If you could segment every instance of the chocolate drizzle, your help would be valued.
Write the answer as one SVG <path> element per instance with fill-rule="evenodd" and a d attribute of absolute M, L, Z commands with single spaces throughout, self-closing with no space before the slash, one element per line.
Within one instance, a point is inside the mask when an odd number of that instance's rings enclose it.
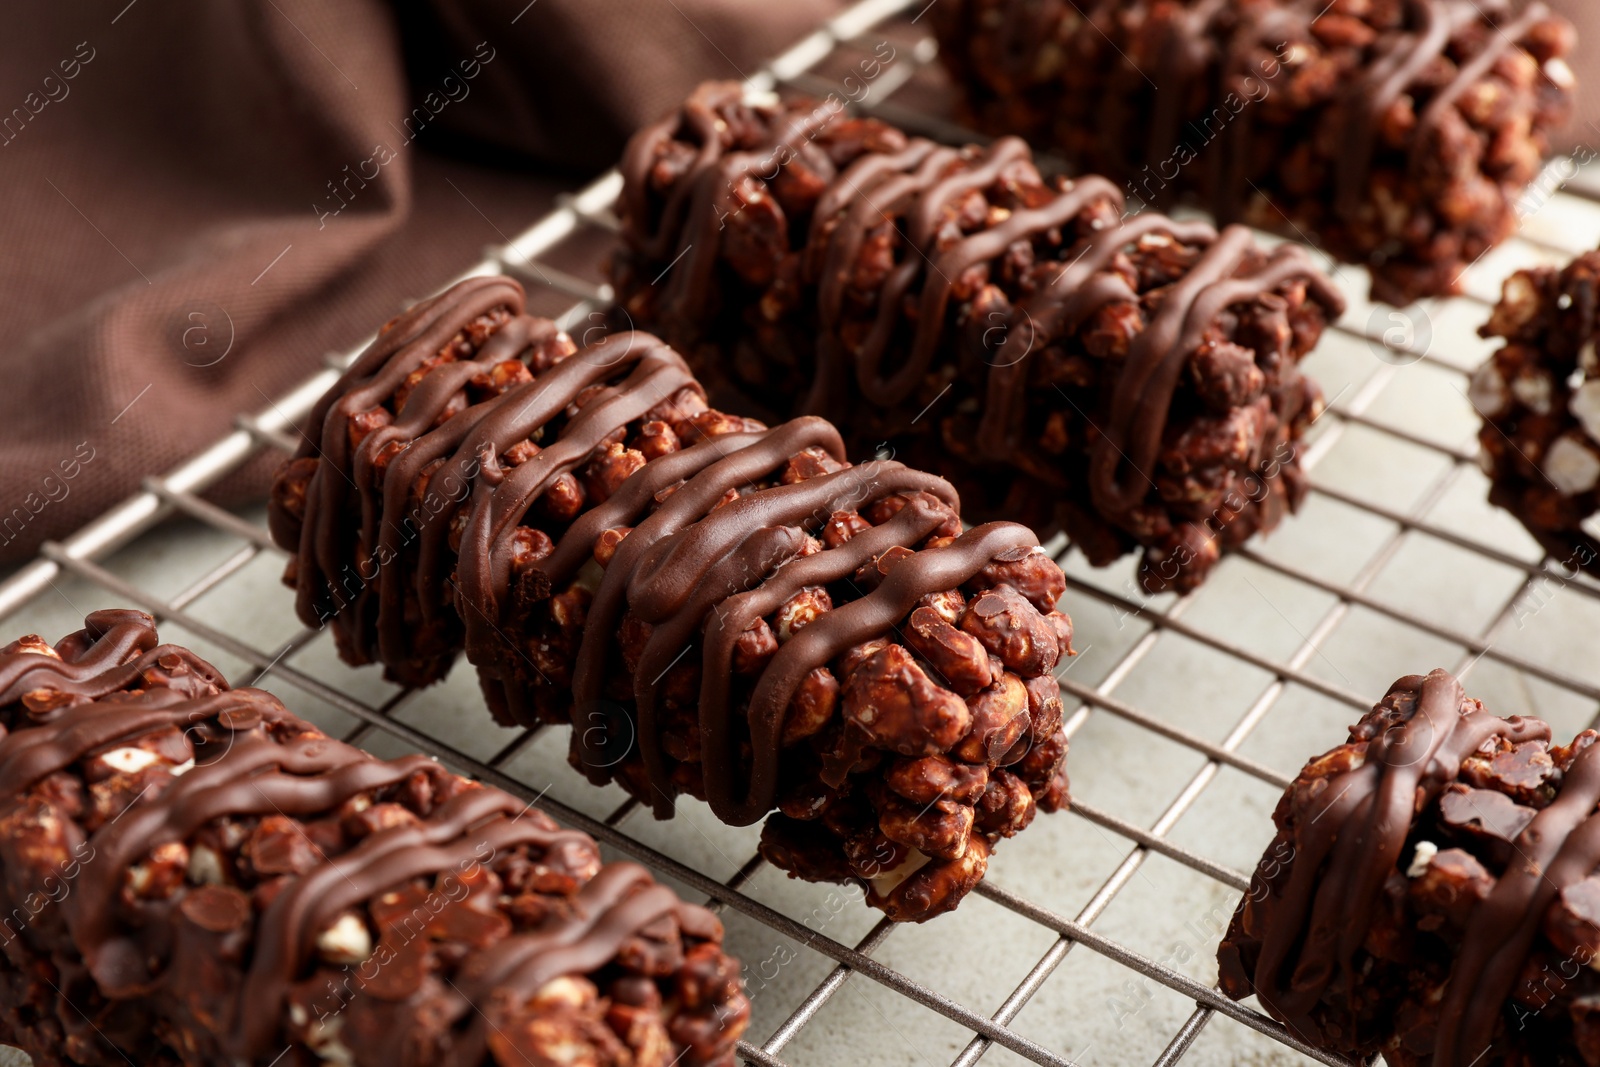
<path fill-rule="evenodd" d="M 863 152 L 842 168 L 823 158 L 816 171 L 828 179 L 808 220 L 790 221 L 807 235 L 799 254 L 800 282 L 816 287 L 817 327 L 813 387 L 796 409 L 812 413 L 840 410 L 852 393 L 882 409 L 902 404 L 926 381 L 942 340 L 958 279 L 972 268 L 993 262 L 1011 247 L 1060 231 L 1097 204 L 1123 211 L 1121 191 L 1104 178 L 1088 177 L 1066 185 L 1042 204 L 1012 211 L 994 225 L 951 239 L 944 225 L 968 193 L 1002 183 L 1012 168 L 1033 168 L 1031 150 L 1018 138 L 1004 136 L 985 149 L 957 150 L 912 137 L 900 148 Z M 1112 517 L 1126 516 L 1150 491 L 1152 473 L 1181 371 L 1220 312 L 1294 281 L 1303 281 L 1332 318 L 1343 311 L 1342 297 L 1297 246 L 1281 245 L 1263 266 L 1246 266 L 1256 252 L 1247 232 L 1234 227 L 1220 236 L 1209 226 L 1144 214 L 1120 226 L 1105 226 L 1073 247 L 1062 248 L 1060 273 L 1018 301 L 1003 326 L 1005 341 L 985 362 L 975 445 L 981 459 L 1007 463 L 1015 457 L 1023 424 L 1028 354 L 1065 335 L 1112 302 L 1140 302 L 1125 280 L 1107 270 L 1119 253 L 1142 238 L 1163 237 L 1205 247 L 1198 264 L 1163 294 L 1149 325 L 1137 338 L 1115 388 L 1110 424 L 1096 444 L 1090 472 L 1096 504 Z M 840 115 L 821 104 L 738 120 L 770 123 L 758 152 L 729 150 L 728 113 L 742 106 L 742 89 L 733 83 L 701 85 L 676 115 L 636 135 L 622 163 L 629 214 L 626 233 L 640 255 L 682 260 L 661 302 L 671 320 L 703 319 L 727 218 L 741 210 L 741 190 L 755 178 L 771 179 L 777 162 L 793 158 L 801 136 L 812 138 Z M 876 294 L 871 327 L 852 344 L 840 331 L 847 299 L 858 299 L 852 276 L 870 231 L 893 222 L 905 247 Z M 694 162 L 657 210 L 649 204 L 650 168 L 667 143 L 687 138 L 697 145 Z"/>
<path fill-rule="evenodd" d="M 335 599 L 334 591 L 317 592 L 353 547 L 340 515 L 358 507 L 363 523 L 354 547 L 392 545 L 394 559 L 415 539 L 414 577 L 401 565 L 383 565 L 375 598 L 364 587 L 340 625 L 378 630 L 375 654 L 387 664 L 406 661 L 411 618 L 439 619 L 439 599 L 455 607 L 450 626 L 500 707 L 518 721 L 535 722 L 536 688 L 550 686 L 528 654 L 531 607 L 580 583 L 592 591 L 570 677 L 575 762 L 596 781 L 608 781 L 636 743 L 654 811 L 666 818 L 678 790 L 662 748 L 661 678 L 699 645 L 698 742 L 707 800 L 720 818 L 740 826 L 761 820 L 775 805 L 784 718 L 805 677 L 854 645 L 889 632 L 928 594 L 957 589 L 1001 556 L 1038 546 L 1030 530 L 1011 524 L 982 525 L 935 549 L 917 547 L 957 522 L 959 499 L 949 483 L 890 460 L 850 465 L 837 429 L 810 415 L 770 428 L 721 433 L 649 460 L 553 535 L 548 551 L 534 559 L 519 557 L 528 516 L 557 476 L 583 468 L 603 445 L 623 440 L 629 428 L 698 386 L 680 357 L 648 333 L 625 332 L 535 369 L 528 381 L 475 404 L 460 401 L 464 385 L 535 343 L 558 344 L 544 324 L 523 314 L 521 289 L 505 279 L 475 279 L 408 313 L 394 324 L 317 408 L 321 447 L 303 446 L 298 461 L 314 461 L 302 521 L 279 517 L 275 535 L 299 544 L 297 579 L 303 606 Z M 788 640 L 761 672 L 743 709 L 729 690 L 734 645 L 747 628 L 810 586 L 851 589 L 856 573 L 891 550 L 912 549 L 875 588 L 856 590 Z M 892 497 L 902 498 L 894 517 L 826 549 L 815 536 L 835 512 L 849 512 Z M 631 708 L 614 704 L 619 628 L 628 616 L 650 629 L 632 677 Z M 405 382 L 410 386 L 401 411 L 349 449 L 351 421 L 383 404 Z M 966 183 L 988 182 L 1026 152 L 1003 145 L 983 172 L 944 178 L 951 197 Z M 832 469 L 790 484 L 776 484 L 792 459 L 809 450 L 828 456 Z M 432 489 L 448 477 L 467 488 L 433 511 L 418 507 L 417 481 Z M 627 530 L 598 579 L 583 576 L 603 532 Z M 798 116 L 780 130 L 780 141 L 799 153 L 822 117 Z M 459 333 L 484 317 L 488 334 L 444 362 L 435 355 Z M 915 212 L 915 226 L 931 233 L 939 211 L 926 202 Z M 542 446 L 511 465 L 500 459 L 532 439 Z M 1054 223 L 1018 213 L 1017 232 Z M 666 212 L 708 211 L 704 197 Z M 953 151 L 928 147 L 921 156 L 955 159 Z M 981 243 L 964 254 L 988 255 Z"/>
<path fill-rule="evenodd" d="M 1453 37 L 1468 26 L 1485 21 L 1494 27 L 1483 50 L 1433 93 L 1411 137 L 1410 173 L 1419 175 L 1433 130 L 1446 106 L 1482 77 L 1535 23 L 1551 15 L 1544 3 L 1534 2 L 1517 14 L 1506 0 L 1403 0 L 1404 27 L 1384 33 L 1369 48 L 1369 63 L 1349 80 L 1339 98 L 1345 149 L 1335 157 L 1334 208 L 1344 219 L 1353 218 L 1367 205 L 1381 119 L 1388 108 L 1415 85 L 1428 66 L 1445 55 Z M 1245 5 L 1218 0 L 1203 1 L 1160 11 L 1166 45 L 1141 58 L 1149 81 L 1138 74 L 1128 80 L 1129 91 L 1140 92 L 1155 84 L 1150 132 L 1140 153 L 1136 138 L 1129 136 L 1124 108 L 1104 107 L 1100 135 L 1105 145 L 1126 146 L 1124 178 L 1167 162 L 1184 142 L 1183 114 L 1195 99 L 1216 107 L 1227 90 L 1218 86 L 1229 76 L 1262 78 L 1262 73 L 1249 66 L 1250 55 L 1313 37 L 1313 24 L 1329 10 L 1325 0 L 1290 0 L 1284 3 Z M 1223 223 L 1237 220 L 1250 191 L 1244 162 L 1252 158 L 1249 115 L 1240 115 L 1222 135 L 1230 142 L 1214 161 L 1210 209 Z M 1004 40 L 1015 70 L 1034 69 L 1040 49 L 1054 42 L 1021 15 L 1025 4 L 1009 3 Z M 1112 20 L 1125 5 L 1105 1 L 1086 8 L 1088 21 Z"/>
<path fill-rule="evenodd" d="M 1225 308 L 1254 299 L 1295 278 L 1308 281 L 1317 299 L 1334 312 L 1343 307 L 1342 299 L 1297 246 L 1280 245 L 1266 262 L 1248 273 L 1239 273 L 1256 246 L 1248 230 L 1234 225 L 1219 235 L 1203 223 L 1180 224 L 1159 215 L 1143 215 L 1122 227 L 1103 230 L 1050 285 L 1037 291 L 1018 306 L 1031 331 L 1008 337 L 996 359 L 977 441 L 992 458 L 999 458 L 1016 445 L 1007 432 L 1020 424 L 1022 374 L 1000 375 L 1002 370 L 1020 366 L 1028 348 L 1046 337 L 1072 330 L 1097 309 L 1117 301 L 1138 301 L 1119 274 L 1100 274 L 1119 250 L 1151 233 L 1206 247 L 1200 259 L 1165 295 L 1147 327 L 1134 340 L 1112 396 L 1109 419 L 1091 454 L 1091 488 L 1096 505 L 1109 515 L 1126 515 L 1146 497 L 1180 374 L 1205 333 Z"/>
<path fill-rule="evenodd" d="M 1591 745 L 1578 754 L 1563 781 L 1560 794 L 1518 834 L 1519 861 L 1509 866 L 1488 897 L 1474 912 L 1444 1003 L 1434 1060 L 1441 1065 L 1468 1064 L 1493 1038 L 1496 1019 L 1523 966 L 1545 910 L 1561 889 L 1587 878 L 1600 864 L 1600 820 L 1594 811 L 1600 800 L 1600 753 Z"/>
<path fill-rule="evenodd" d="M 182 647 L 159 644 L 149 615 L 126 610 L 96 612 L 52 654 L 22 642 L 0 657 L 0 697 L 10 729 L 0 740 L 0 796 L 12 802 L 47 776 L 100 752 L 176 726 L 194 741 L 196 761 L 146 793 L 87 838 L 94 862 L 85 862 L 62 906 L 73 942 L 104 997 L 115 999 L 160 996 L 182 977 L 166 965 L 172 935 L 157 916 L 180 922 L 172 908 L 152 901 L 130 922 L 122 885 L 127 872 L 158 845 L 182 841 L 213 819 L 275 815 L 305 817 L 336 811 L 349 799 L 422 775 L 438 783 L 453 776 L 420 755 L 384 762 L 327 737 L 291 715 L 272 695 L 256 689 L 231 690 L 216 669 Z M 546 855 L 561 849 L 595 850 L 587 836 L 562 829 L 499 790 L 467 785 L 417 823 L 373 831 L 354 846 L 289 881 L 259 915 L 237 1003 L 217 1021 L 215 1040 L 231 1061 L 262 1062 L 281 1046 L 286 997 L 311 958 L 316 934 L 342 911 L 371 901 L 386 890 L 528 845 Z M 464 1067 L 485 1062 L 488 1019 L 473 1006 L 496 998 L 518 1005 L 556 976 L 593 972 L 615 956 L 625 939 L 685 906 L 635 865 L 614 863 L 582 888 L 569 915 L 554 915 L 534 932 L 509 936 L 466 957 L 447 1010 L 454 1038 L 438 1063 Z"/>
<path fill-rule="evenodd" d="M 466 647 L 473 662 L 481 662 L 504 641 L 496 626 L 506 607 L 501 595 L 510 585 L 512 533 L 530 507 L 557 476 L 589 460 L 604 439 L 686 388 L 698 386 L 681 358 L 652 335 L 626 332 L 563 361 L 519 390 L 508 392 L 445 425 L 467 436 L 453 463 L 479 457 L 483 469 L 474 486 L 459 554 L 457 604 L 466 628 Z M 537 433 L 587 388 L 618 377 L 625 368 L 631 372 L 620 382 L 605 385 L 562 430 L 558 439 L 529 460 L 506 472 L 495 461 L 496 452 Z M 395 487 L 397 497 L 404 491 L 403 484 Z"/>
<path fill-rule="evenodd" d="M 569 530 L 541 568 L 555 587 L 591 547 L 594 529 L 633 525 L 606 568 L 587 616 L 573 681 L 574 723 L 581 726 L 598 707 L 619 621 L 626 610 L 653 629 L 634 673 L 635 731 L 659 817 L 670 815 L 673 795 L 660 747 L 657 701 L 660 677 L 701 639 L 703 671 L 698 708 L 708 801 L 720 819 L 739 826 L 756 822 L 771 810 L 777 788 L 778 742 L 786 710 L 803 677 L 850 646 L 886 632 L 924 595 L 961 586 L 1004 551 L 1034 547 L 1038 540 L 1020 525 L 994 524 L 965 533 L 945 548 L 919 551 L 896 567 L 882 584 L 852 603 L 819 617 L 785 645 L 763 672 L 746 714 L 754 756 L 747 783 L 737 783 L 736 731 L 728 684 L 732 644 L 748 625 L 806 587 L 839 582 L 893 547 L 913 548 L 951 518 L 960 504 L 948 483 L 891 461 L 865 463 L 796 483 L 761 489 L 717 507 L 728 494 L 778 473 L 792 455 L 817 445 L 842 462 L 843 447 L 832 424 L 808 416 L 759 433 L 722 435 L 643 466 L 603 505 Z M 891 520 L 836 547 L 807 555 L 808 534 L 834 513 L 898 493 L 919 494 Z M 605 751 L 606 731 L 578 731 L 585 767 L 604 768 L 616 758 Z M 493 641 L 468 653 L 483 667 L 505 657 Z M 644 513 L 663 490 L 677 486 L 654 512 Z"/>
<path fill-rule="evenodd" d="M 1437 669 L 1426 677 L 1402 678 L 1391 693 L 1396 712 L 1369 717 L 1351 736 L 1366 747 L 1359 766 L 1321 781 L 1296 813 L 1289 877 L 1272 886 L 1252 885 L 1251 901 L 1272 897 L 1272 910 L 1248 981 L 1270 1012 L 1301 1033 L 1318 1033 L 1315 1009 L 1332 998 L 1354 1002 L 1365 978 L 1359 960 L 1386 882 L 1397 870 L 1416 815 L 1438 801 L 1446 787 L 1461 778 L 1463 761 L 1497 738 L 1516 744 L 1550 739 L 1549 728 L 1539 720 L 1494 717 L 1466 697 L 1457 679 Z M 1438 1067 L 1463 1067 L 1476 1061 L 1495 1038 L 1507 1002 L 1526 963 L 1546 910 L 1561 890 L 1588 877 L 1600 864 L 1600 747 L 1588 745 L 1575 754 L 1554 798 L 1514 837 L 1514 857 L 1468 917 L 1439 1008 L 1431 1063 Z"/>
<path fill-rule="evenodd" d="M 1550 16 L 1549 8 L 1536 0 L 1513 19 L 1511 5 L 1503 1 L 1480 4 L 1472 0 L 1406 0 L 1409 27 L 1379 42 L 1377 59 L 1351 88 L 1346 102 L 1349 142 L 1354 150 L 1340 156 L 1335 187 L 1335 207 L 1347 217 L 1354 215 L 1368 198 L 1368 183 L 1380 119 L 1387 108 L 1410 87 L 1428 65 L 1444 55 L 1452 37 L 1461 29 L 1482 19 L 1496 25 L 1483 51 L 1459 69 L 1451 80 L 1434 94 L 1419 117 L 1418 128 L 1412 137 L 1409 164 L 1412 175 L 1420 173 L 1430 139 L 1427 135 L 1438 123 L 1445 107 L 1486 74 L 1497 59 L 1511 49 L 1534 23 Z"/>
<path fill-rule="evenodd" d="M 431 370 L 395 419 L 351 447 L 350 418 L 376 409 L 441 350 L 473 318 L 522 301 L 521 287 L 507 279 L 483 278 L 461 283 L 450 296 L 420 303 L 391 324 L 314 407 L 307 421 L 318 437 L 304 441 L 297 455 L 348 475 L 314 479 L 300 520 L 281 507 L 271 511 L 275 540 L 297 551 L 297 613 L 310 626 L 330 621 L 343 653 L 355 662 L 403 663 L 415 657 L 416 623 L 438 623 L 437 611 L 446 599 L 437 591 L 448 574 L 449 561 L 438 543 L 465 490 L 461 469 L 442 473 L 437 482 L 457 478 L 452 488 L 419 507 L 411 499 L 410 488 L 422 467 L 452 453 L 459 429 L 435 426 L 449 401 L 471 376 L 524 349 L 539 331 L 554 333 L 553 325 L 524 317 L 506 325 L 479 354 L 483 362 L 459 361 Z M 403 569 L 384 565 L 380 544 L 392 550 L 400 541 L 418 553 L 414 599 L 398 587 Z M 408 445 L 385 471 L 374 462 L 379 450 L 392 442 Z M 456 642 L 446 638 L 420 654 L 451 657 Z M 400 608 L 410 599 L 420 617 L 408 620 Z M 392 484 L 402 491 L 380 498 L 380 488 Z M 352 511 L 360 516 L 359 527 L 348 523 Z"/>

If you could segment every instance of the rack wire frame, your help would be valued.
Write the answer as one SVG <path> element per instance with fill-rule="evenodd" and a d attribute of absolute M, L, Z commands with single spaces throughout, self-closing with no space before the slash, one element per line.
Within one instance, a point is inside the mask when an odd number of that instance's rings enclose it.
<path fill-rule="evenodd" d="M 1425 362 L 1452 376 L 1464 376 L 1470 368 L 1430 351 L 1403 345 L 1346 317 L 1332 332 L 1390 350 L 1396 357 L 1333 401 L 1301 461 L 1311 472 L 1353 427 L 1373 432 L 1436 455 L 1445 465 L 1407 508 L 1388 506 L 1313 476 L 1311 493 L 1392 527 L 1351 578 L 1339 582 L 1249 545 L 1236 555 L 1333 600 L 1289 656 L 1269 656 L 1186 618 L 1196 597 L 1140 599 L 1081 567 L 1069 570 L 1068 609 L 1092 601 L 1149 625 L 1092 685 L 1062 673 L 1068 736 L 1076 736 L 1094 714 L 1110 715 L 1203 756 L 1205 761 L 1148 826 L 1074 796 L 1071 814 L 1126 842 L 1125 855 L 1088 901 L 1071 916 L 1009 890 L 991 877 L 975 893 L 1056 936 L 994 1012 L 984 1013 L 879 961 L 874 955 L 894 936 L 896 925 L 882 919 L 851 944 L 834 939 L 741 891 L 765 862 L 755 854 L 721 882 L 645 843 L 621 825 L 638 806 L 631 799 L 602 819 L 589 816 L 515 777 L 507 767 L 538 731 L 527 731 L 488 759 L 476 759 L 446 741 L 394 717 L 414 693 L 405 690 L 377 705 L 362 700 L 294 665 L 293 656 L 319 636 L 307 628 L 277 648 L 260 648 L 190 612 L 193 602 L 221 587 L 264 553 L 282 555 L 262 526 L 202 499 L 205 489 L 264 452 L 293 452 L 297 423 L 360 349 L 329 360 L 327 367 L 260 412 L 238 417 L 235 431 L 163 476 L 146 478 L 140 491 L 60 542 L 51 542 L 0 585 L 0 617 L 11 618 L 66 574 L 85 579 L 109 595 L 183 627 L 250 666 L 235 684 L 256 684 L 270 677 L 319 698 L 358 721 L 348 739 L 359 744 L 378 731 L 492 785 L 539 803 L 552 815 L 704 895 L 713 907 L 734 910 L 834 961 L 833 968 L 772 1032 L 740 1042 L 739 1055 L 746 1063 L 785 1067 L 784 1050 L 850 980 L 866 978 L 951 1020 L 971 1035 L 951 1067 L 973 1067 L 997 1044 L 1029 1062 L 1058 1067 L 1086 1062 L 1025 1036 L 1012 1022 L 1075 948 L 1083 948 L 1192 1002 L 1195 1007 L 1152 1062 L 1158 1067 L 1179 1063 L 1215 1016 L 1225 1016 L 1316 1062 L 1349 1067 L 1351 1062 L 1316 1050 L 1264 1014 L 1097 930 L 1095 925 L 1152 854 L 1162 856 L 1236 893 L 1247 889 L 1248 875 L 1168 838 L 1226 767 L 1281 791 L 1292 777 L 1239 751 L 1292 686 L 1362 713 L 1375 695 L 1332 682 L 1309 668 L 1325 642 L 1357 608 L 1460 649 L 1459 674 L 1486 659 L 1599 705 L 1600 685 L 1499 643 L 1527 597 L 1548 589 L 1600 602 L 1600 585 L 1577 577 L 1559 562 L 1472 536 L 1428 516 L 1476 461 L 1475 449 L 1447 444 L 1372 411 L 1404 363 Z M 1217 742 L 1116 695 L 1167 635 L 1177 635 L 1272 678 Z M 1473 633 L 1429 620 L 1371 592 L 1374 581 L 1414 537 L 1428 538 L 1521 573 L 1520 582 L 1483 629 Z M 585 226 L 613 230 L 621 177 L 612 171 L 561 201 L 558 209 L 503 246 L 495 247 L 462 277 L 503 272 L 574 301 L 559 321 L 568 328 L 609 303 L 610 289 L 540 261 Z M 161 597 L 100 562 L 174 514 L 186 516 L 240 542 L 236 551 L 181 592 Z M 790 88 L 825 94 L 839 87 L 814 71 L 833 55 L 893 21 L 902 34 L 917 34 L 922 0 L 864 0 L 833 19 L 747 79 L 752 90 Z M 893 98 L 936 57 L 931 38 L 914 37 L 907 61 L 887 69 L 856 108 L 931 136 L 960 143 L 977 135 Z M 1547 226 L 1514 239 L 1537 258 L 1557 263 L 1583 249 L 1560 227 Z M 1558 160 L 1545 205 L 1600 200 L 1585 178 L 1554 189 L 1573 172 Z M 1494 279 L 1475 269 L 1465 286 L 1481 322 Z M 1069 565 L 1072 546 L 1059 540 L 1049 547 Z M 1026 834 L 1007 848 L 1028 849 Z"/>

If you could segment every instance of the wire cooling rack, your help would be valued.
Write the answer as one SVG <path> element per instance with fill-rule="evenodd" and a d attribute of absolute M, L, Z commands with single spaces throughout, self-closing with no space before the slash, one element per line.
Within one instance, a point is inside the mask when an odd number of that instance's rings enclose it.
<path fill-rule="evenodd" d="M 1486 505 L 1465 375 L 1490 349 L 1474 332 L 1512 268 L 1563 261 L 1600 239 L 1600 201 L 1584 176 L 1559 161 L 1525 200 L 1520 234 L 1467 272 L 1465 297 L 1399 311 L 1367 305 L 1364 273 L 1330 265 L 1352 308 L 1307 363 L 1331 398 L 1303 457 L 1314 478 L 1307 507 L 1275 535 L 1229 557 L 1201 592 L 1144 598 L 1130 563 L 1096 571 L 1058 540 L 1081 654 L 1060 671 L 1072 744 L 1073 812 L 1041 819 L 997 852 L 988 878 L 958 912 L 919 927 L 895 927 L 862 905 L 858 893 L 786 880 L 755 855 L 756 830 L 723 827 L 698 802 L 681 801 L 678 819 L 658 824 L 614 787 L 594 789 L 564 766 L 561 731 L 505 731 L 487 722 L 468 668 L 428 691 L 406 691 L 338 663 L 326 634 L 297 628 L 260 508 L 226 512 L 197 494 L 260 453 L 292 451 L 301 419 L 353 352 L 259 413 L 240 417 L 234 432 L 23 566 L 0 586 L 5 632 L 65 633 L 92 607 L 133 603 L 159 616 L 166 638 L 196 646 L 239 682 L 271 685 L 308 718 L 384 756 L 415 749 L 532 801 L 721 910 L 753 999 L 754 1021 L 739 1054 L 751 1064 L 1208 1064 L 1347 1063 L 1315 1051 L 1251 1006 L 1231 1003 L 1215 990 L 1214 948 L 1271 829 L 1274 802 L 1305 758 L 1330 747 L 1396 676 L 1445 665 L 1470 674 L 1469 688 L 1499 713 L 1536 713 L 1568 732 L 1590 726 L 1600 702 L 1600 666 L 1587 636 L 1600 631 L 1600 585 L 1543 556 L 1515 522 Z M 838 17 L 748 79 L 753 87 L 841 93 L 862 110 L 949 141 L 972 137 L 940 117 L 945 96 L 918 10 L 923 0 L 866 0 Z M 467 273 L 512 272 L 575 329 L 609 300 L 596 262 L 573 259 L 574 238 L 617 227 L 612 208 L 621 180 L 612 172 L 564 200 L 558 209 Z"/>

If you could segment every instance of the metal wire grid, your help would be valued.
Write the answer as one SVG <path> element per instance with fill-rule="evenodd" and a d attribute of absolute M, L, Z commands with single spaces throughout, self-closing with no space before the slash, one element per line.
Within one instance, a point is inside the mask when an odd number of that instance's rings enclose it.
<path fill-rule="evenodd" d="M 783 1051 L 856 974 L 949 1019 L 972 1036 L 951 1067 L 972 1067 L 997 1045 L 1025 1061 L 1059 1067 L 1087 1062 L 1092 1049 L 1070 1055 L 1022 1034 L 1012 1023 L 1078 945 L 1195 1005 L 1153 1061 L 1159 1067 L 1180 1062 L 1218 1013 L 1266 1036 L 1288 1049 L 1328 1065 L 1349 1062 L 1312 1049 L 1273 1020 L 1098 930 L 1096 924 L 1154 853 L 1235 893 L 1247 888 L 1247 874 L 1173 841 L 1169 834 L 1227 768 L 1280 792 L 1291 778 L 1240 750 L 1289 690 L 1300 687 L 1358 715 L 1378 694 L 1331 682 L 1310 668 L 1324 645 L 1358 608 L 1462 650 L 1458 672 L 1488 660 L 1596 705 L 1600 686 L 1498 643 L 1529 596 L 1572 595 L 1600 602 L 1600 587 L 1514 546 L 1492 544 L 1428 517 L 1473 467 L 1474 453 L 1372 412 L 1409 359 L 1459 377 L 1465 368 L 1439 354 L 1390 347 L 1400 356 L 1336 397 L 1302 460 L 1311 471 L 1356 427 L 1431 454 L 1445 464 L 1407 508 L 1388 506 L 1315 477 L 1312 499 L 1319 497 L 1392 528 L 1346 581 L 1251 545 L 1238 557 L 1333 600 L 1287 656 L 1270 656 L 1187 618 L 1198 597 L 1141 599 L 1113 587 L 1110 576 L 1086 570 L 1064 542 L 1052 546 L 1069 571 L 1069 611 L 1097 603 L 1148 628 L 1107 662 L 1093 685 L 1063 672 L 1061 690 L 1078 703 L 1065 724 L 1075 737 L 1098 711 L 1196 753 L 1205 761 L 1147 827 L 1074 795 L 1072 815 L 1123 841 L 1121 860 L 1073 916 L 1009 890 L 992 876 L 975 893 L 1056 937 L 996 1009 L 987 1015 L 875 959 L 897 928 L 882 919 L 851 944 L 837 940 L 743 892 L 765 863 L 754 855 L 721 882 L 647 844 L 621 825 L 638 806 L 632 799 L 598 819 L 548 796 L 508 769 L 539 731 L 527 731 L 481 761 L 447 740 L 394 717 L 414 695 L 404 690 L 380 702 L 363 701 L 292 662 L 319 634 L 305 629 L 275 648 L 262 648 L 198 617 L 190 608 L 264 554 L 280 554 L 261 525 L 205 501 L 196 494 L 264 450 L 293 451 L 296 424 L 354 353 L 340 359 L 264 411 L 237 419 L 237 430 L 60 543 L 51 543 L 0 587 L 0 617 L 15 614 L 64 574 L 86 579 L 115 602 L 136 604 L 248 664 L 240 685 L 272 676 L 357 719 L 349 741 L 371 743 L 379 732 L 548 809 L 552 815 L 733 910 L 833 961 L 835 965 L 770 1033 L 739 1044 L 745 1062 L 784 1067 Z M 1116 695 L 1169 634 L 1264 673 L 1271 679 L 1217 742 Z M 1374 583 L 1416 537 L 1432 539 L 1521 574 L 1514 591 L 1476 634 L 1424 618 L 1372 593 Z M 622 183 L 612 172 L 565 200 L 558 210 L 503 247 L 493 249 L 468 275 L 505 271 L 576 300 L 562 321 L 570 326 L 608 301 L 610 290 L 538 261 L 584 226 L 617 227 L 611 208 Z M 162 597 L 98 562 L 173 514 L 183 514 L 240 543 L 227 558 L 176 595 Z M 867 0 L 842 14 L 749 79 L 755 88 L 790 86 L 824 93 L 836 87 L 813 71 L 898 15 L 897 33 L 917 32 L 903 20 L 920 4 L 899 0 Z M 891 99 L 935 57 L 931 40 L 916 38 L 906 61 L 885 70 L 860 109 L 949 140 L 972 135 Z M 1548 226 L 1519 238 L 1518 257 L 1560 260 L 1580 250 L 1587 238 L 1567 247 L 1571 226 Z M 1472 275 L 1464 316 L 1483 320 L 1488 270 Z M 1333 333 L 1375 345 L 1385 341 L 1347 318 Z M 1575 211 L 1579 201 L 1563 191 L 1546 205 L 1551 214 Z M 1309 738 L 1305 751 L 1320 751 L 1338 737 Z M 1002 852 L 1028 850 L 1026 834 Z M 1079 745 L 1074 764 L 1095 754 Z"/>

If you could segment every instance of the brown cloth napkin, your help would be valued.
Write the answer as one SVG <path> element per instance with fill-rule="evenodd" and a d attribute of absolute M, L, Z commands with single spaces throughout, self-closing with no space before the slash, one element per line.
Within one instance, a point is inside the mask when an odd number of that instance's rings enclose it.
<path fill-rule="evenodd" d="M 1573 116 L 1556 146 L 1561 150 L 1575 153 L 1577 158 L 1600 158 L 1600 0 L 1545 0 L 1549 6 L 1573 22 L 1578 31 L 1577 46 L 1570 61 L 1578 80 L 1576 105 Z"/>
<path fill-rule="evenodd" d="M 34 5 L 10 19 L 0 51 L 0 401 L 0 560 L 18 560 L 47 538 L 62 536 L 230 429 L 236 413 L 259 410 L 316 369 L 325 354 L 357 343 L 409 299 L 425 295 L 549 209 L 554 193 L 612 162 L 632 129 L 666 112 L 701 79 L 745 74 L 832 13 L 837 0 L 237 0 L 220 4 L 109 0 L 103 3 Z M 262 491 L 269 470 L 260 462 L 218 487 L 224 499 Z"/>

